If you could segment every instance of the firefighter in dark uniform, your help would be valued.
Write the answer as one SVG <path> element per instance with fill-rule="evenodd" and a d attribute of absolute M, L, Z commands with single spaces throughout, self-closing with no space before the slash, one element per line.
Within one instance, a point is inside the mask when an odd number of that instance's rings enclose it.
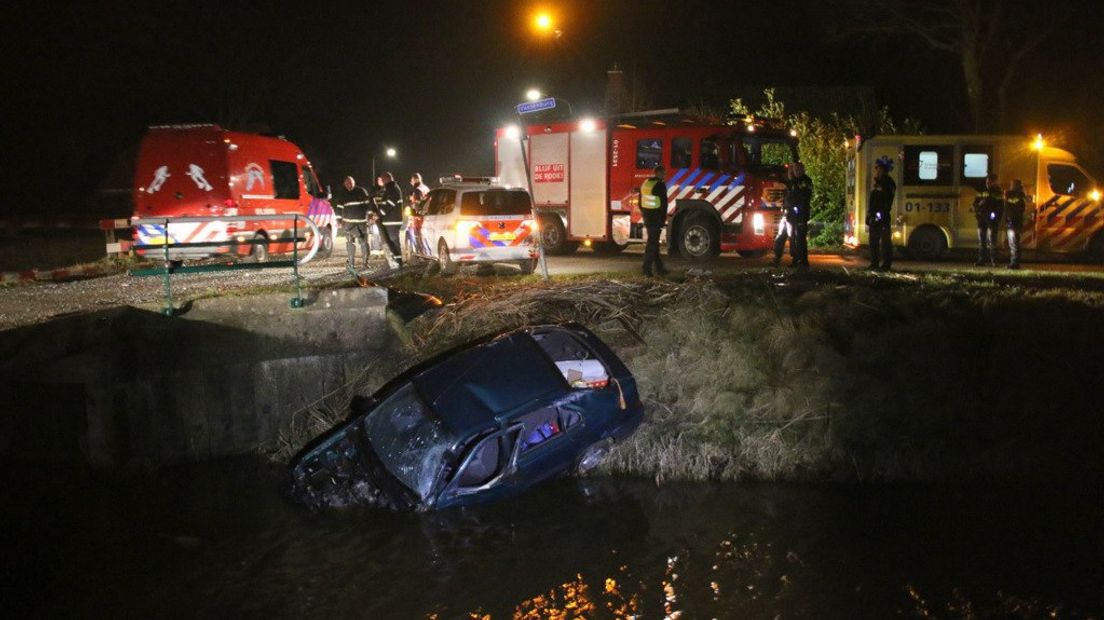
<path fill-rule="evenodd" d="M 785 181 L 787 189 L 784 195 L 782 216 L 779 222 L 774 243 L 774 258 L 772 264 L 774 267 L 780 266 L 786 243 L 792 236 L 790 224 L 788 216 L 791 206 L 791 193 L 789 189 L 794 179 L 793 168 L 792 166 L 787 169 L 787 177 Z M 793 253 L 791 240 L 791 257 Z"/>
<path fill-rule="evenodd" d="M 381 237 L 391 254 L 390 263 L 393 268 L 402 266 L 401 250 L 399 246 L 399 229 L 402 223 L 402 194 L 401 190 L 390 172 L 386 172 L 377 177 L 377 188 L 373 197 L 374 211 L 381 233 Z"/>
<path fill-rule="evenodd" d="M 996 174 L 990 174 L 987 178 L 985 188 L 977 193 L 974 202 L 975 217 L 978 228 L 978 258 L 975 265 L 980 266 L 987 264 L 995 267 L 995 243 L 999 233 L 999 225 L 1004 209 L 1003 193 L 998 183 Z"/>
<path fill-rule="evenodd" d="M 1023 191 L 1021 179 L 1013 179 L 1010 189 L 1005 194 L 1005 214 L 1007 230 L 1007 239 L 1010 252 L 1010 261 L 1008 265 L 1008 269 L 1020 269 L 1020 238 L 1027 202 L 1026 196 Z"/>
<path fill-rule="evenodd" d="M 797 267 L 808 267 L 807 235 L 813 189 L 812 181 L 806 174 L 802 163 L 793 163 L 793 177 L 787 187 L 787 191 L 789 207 L 786 216 L 790 229 L 790 243 L 792 266 Z"/>
<path fill-rule="evenodd" d="M 871 260 L 869 269 L 888 271 L 892 268 L 893 248 L 891 229 L 891 219 L 896 189 L 896 184 L 888 174 L 892 168 L 892 160 L 884 156 L 875 162 L 875 174 L 869 199 L 866 220 L 868 226 Z"/>
<path fill-rule="evenodd" d="M 364 188 L 357 186 L 354 177 L 348 176 L 343 181 L 343 191 L 340 189 L 335 201 L 341 219 L 346 240 L 347 263 L 350 268 L 355 268 L 356 248 L 358 244 L 362 249 L 364 265 L 367 266 L 369 255 L 367 239 L 368 210 L 371 203 L 368 191 Z"/>
<path fill-rule="evenodd" d="M 667 274 L 667 270 L 663 264 L 660 254 L 659 239 L 666 220 L 668 205 L 667 189 L 664 180 L 665 170 L 662 165 L 656 165 L 653 170 L 653 176 L 643 183 L 640 190 L 640 207 L 647 236 L 644 254 L 643 267 L 643 274 L 649 277 L 653 275 L 653 265 L 655 271 L 661 275 Z"/>

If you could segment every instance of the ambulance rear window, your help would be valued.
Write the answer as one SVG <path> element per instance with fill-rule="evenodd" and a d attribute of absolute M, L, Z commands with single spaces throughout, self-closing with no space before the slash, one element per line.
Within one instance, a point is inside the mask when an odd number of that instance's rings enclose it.
<path fill-rule="evenodd" d="M 461 215 L 472 216 L 517 215 L 525 215 L 531 212 L 530 201 L 527 192 L 514 190 L 485 190 L 464 193 L 461 200 Z"/>

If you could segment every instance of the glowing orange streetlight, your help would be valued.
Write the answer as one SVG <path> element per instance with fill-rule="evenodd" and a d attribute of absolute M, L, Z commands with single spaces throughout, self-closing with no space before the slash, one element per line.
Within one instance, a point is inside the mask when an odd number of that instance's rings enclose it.
<path fill-rule="evenodd" d="M 546 11 L 537 12 L 533 17 L 532 24 L 534 31 L 541 35 L 552 35 L 556 37 L 561 36 L 562 32 L 557 26 L 555 18 L 552 14 Z"/>

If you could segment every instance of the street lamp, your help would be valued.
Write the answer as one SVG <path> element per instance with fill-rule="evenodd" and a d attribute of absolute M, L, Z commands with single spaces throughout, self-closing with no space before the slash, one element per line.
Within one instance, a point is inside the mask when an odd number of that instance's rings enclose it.
<path fill-rule="evenodd" d="M 535 102 L 541 98 L 542 94 L 539 89 L 535 88 L 530 88 L 526 93 L 526 99 L 531 102 Z"/>
<path fill-rule="evenodd" d="M 397 150 L 392 147 L 386 147 L 384 153 L 384 155 L 389 159 L 394 159 L 397 155 Z M 372 182 L 374 186 L 377 177 L 376 172 L 376 157 L 374 153 L 371 158 L 372 168 Z"/>
<path fill-rule="evenodd" d="M 533 28 L 539 35 L 551 35 L 557 38 L 562 37 L 562 30 L 556 27 L 555 18 L 550 12 L 543 11 L 534 15 L 532 23 Z"/>

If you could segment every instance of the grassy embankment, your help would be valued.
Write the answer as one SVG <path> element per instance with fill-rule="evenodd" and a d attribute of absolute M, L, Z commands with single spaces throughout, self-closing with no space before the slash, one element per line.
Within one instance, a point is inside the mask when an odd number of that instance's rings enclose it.
<path fill-rule="evenodd" d="M 789 276 L 755 272 L 728 277 L 679 283 L 591 276 L 559 279 L 547 286 L 534 278 L 471 278 L 409 280 L 406 287 L 440 295 L 450 305 L 408 324 L 410 345 L 402 353 L 367 370 L 361 381 L 303 416 L 300 426 L 290 431 L 283 454 L 333 423 L 355 391 L 368 392 L 405 366 L 474 337 L 529 323 L 572 320 L 588 325 L 614 347 L 636 375 L 647 407 L 647 421 L 633 437 L 614 452 L 605 469 L 663 479 L 916 480 L 1007 480 L 1099 477 L 1103 469 L 1095 455 L 1104 436 L 1098 401 L 1104 344 L 1104 280 L 1094 276 L 876 275 L 821 272 Z"/>

